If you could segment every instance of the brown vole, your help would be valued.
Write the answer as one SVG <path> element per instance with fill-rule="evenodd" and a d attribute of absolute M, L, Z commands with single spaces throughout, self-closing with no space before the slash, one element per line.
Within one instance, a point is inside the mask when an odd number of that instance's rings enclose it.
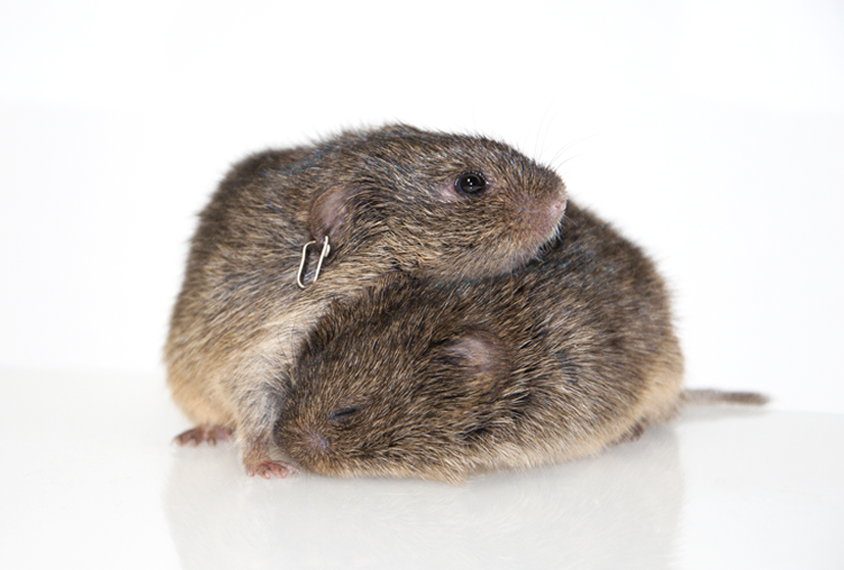
<path fill-rule="evenodd" d="M 275 443 L 299 466 L 321 474 L 413 476 L 456 481 L 477 470 L 532 466 L 591 454 L 614 442 L 638 437 L 646 425 L 669 418 L 682 400 L 683 358 L 673 330 L 667 290 L 648 257 L 607 225 L 569 201 L 559 238 L 523 268 L 505 276 L 462 282 L 389 277 L 355 301 L 336 304 L 314 329 L 288 379 L 289 387 L 275 432 Z M 696 393 L 704 399 L 757 402 L 757 394 Z"/>
<path fill-rule="evenodd" d="M 476 278 L 504 273 L 524 264 L 555 234 L 565 208 L 565 190 L 559 176 L 504 144 L 481 137 L 427 132 L 399 124 L 378 129 L 347 132 L 314 145 L 255 154 L 233 167 L 201 214 L 199 226 L 193 239 L 182 289 L 174 308 L 164 355 L 174 399 L 198 427 L 177 437 L 179 443 L 213 442 L 236 431 L 248 474 L 285 475 L 285 466 L 268 458 L 271 430 L 283 398 L 277 373 L 289 365 L 303 338 L 330 304 L 356 294 L 375 278 L 392 271 L 440 279 Z M 327 238 L 332 248 L 317 282 L 302 290 L 295 281 L 304 243 Z"/>

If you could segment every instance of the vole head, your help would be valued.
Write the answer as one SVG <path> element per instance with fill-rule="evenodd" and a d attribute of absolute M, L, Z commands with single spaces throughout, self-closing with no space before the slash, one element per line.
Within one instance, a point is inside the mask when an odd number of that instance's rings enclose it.
<path fill-rule="evenodd" d="M 510 271 L 534 256 L 542 245 L 554 237 L 565 210 L 566 198 L 564 185 L 556 174 L 504 144 L 482 137 L 427 132 L 401 125 L 394 125 L 371 131 L 347 133 L 322 145 L 303 166 L 327 163 L 331 168 L 323 168 L 312 183 L 325 190 L 318 193 L 311 206 L 308 229 L 318 242 L 327 234 L 333 246 L 341 247 L 347 242 L 364 240 L 371 244 L 376 236 L 380 241 L 380 250 L 398 268 L 420 275 L 449 278 L 490 276 Z"/>
<path fill-rule="evenodd" d="M 512 356 L 509 347 L 480 324 L 461 323 L 453 329 L 439 325 L 436 331 L 422 311 L 414 311 L 410 299 L 384 304 L 377 297 L 361 311 L 336 310 L 316 328 L 307 343 L 292 374 L 292 385 L 275 431 L 276 444 L 301 467 L 320 474 L 413 476 L 458 481 L 477 466 L 479 458 L 496 437 L 512 428 L 513 408 L 525 394 L 511 379 Z M 424 315 L 412 323 L 406 318 L 395 318 L 399 311 L 403 315 Z M 365 351 L 360 341 L 365 338 Z"/>

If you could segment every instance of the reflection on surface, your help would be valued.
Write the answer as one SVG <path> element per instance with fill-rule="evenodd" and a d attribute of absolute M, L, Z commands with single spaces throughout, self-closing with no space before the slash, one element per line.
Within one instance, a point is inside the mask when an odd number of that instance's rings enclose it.
<path fill-rule="evenodd" d="M 475 477 L 462 486 L 412 480 L 361 479 L 351 480 L 324 478 L 298 473 L 284 480 L 249 479 L 241 472 L 235 448 L 183 448 L 176 451 L 166 497 L 166 511 L 174 541 L 185 568 L 350 568 L 362 567 L 427 568 L 433 565 L 449 568 L 570 567 L 669 568 L 683 497 L 683 483 L 676 437 L 670 426 L 652 428 L 640 441 L 621 445 L 593 458 L 526 472 L 502 472 Z"/>

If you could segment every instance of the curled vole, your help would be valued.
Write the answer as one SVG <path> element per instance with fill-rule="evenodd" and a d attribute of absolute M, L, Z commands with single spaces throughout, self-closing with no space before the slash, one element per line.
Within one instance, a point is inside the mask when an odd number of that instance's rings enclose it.
<path fill-rule="evenodd" d="M 436 279 L 474 279 L 505 273 L 524 265 L 556 232 L 566 204 L 565 186 L 556 174 L 504 144 L 483 137 L 429 132 L 402 125 L 392 125 L 378 129 L 346 132 L 312 145 L 255 154 L 233 167 L 201 214 L 199 226 L 192 240 L 185 278 L 173 311 L 164 357 L 174 399 L 197 426 L 176 439 L 185 444 L 228 437 L 234 431 L 242 447 L 242 459 L 248 474 L 285 475 L 286 466 L 268 458 L 271 430 L 283 401 L 283 385 L 278 376 L 291 362 L 303 339 L 331 303 L 354 297 L 376 278 L 393 273 Z M 316 282 L 316 253 L 303 257 L 303 247 L 310 242 L 331 245 Z"/>
<path fill-rule="evenodd" d="M 569 202 L 560 235 L 526 266 L 501 276 L 477 280 L 449 281 L 390 275 L 354 301 L 335 304 L 313 330 L 287 380 L 288 386 L 274 434 L 275 443 L 297 466 L 320 474 L 410 476 L 456 481 L 475 471 L 533 466 L 593 454 L 611 443 L 638 437 L 647 425 L 670 418 L 682 400 L 683 356 L 673 329 L 669 299 L 662 279 L 644 253 L 590 213 Z"/>

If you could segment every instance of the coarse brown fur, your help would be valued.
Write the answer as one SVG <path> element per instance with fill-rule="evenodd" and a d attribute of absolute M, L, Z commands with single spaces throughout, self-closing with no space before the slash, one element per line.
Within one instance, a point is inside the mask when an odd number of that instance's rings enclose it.
<path fill-rule="evenodd" d="M 478 470 L 534 466 L 592 454 L 612 443 L 638 437 L 647 425 L 671 418 L 681 401 L 683 358 L 673 327 L 667 291 L 652 262 L 636 247 L 603 222 L 570 202 L 559 237 L 525 267 L 506 275 L 479 280 L 451 281 L 390 276 L 356 300 L 335 305 L 312 332 L 288 380 L 290 386 L 275 432 L 275 442 L 298 466 L 321 474 L 411 476 L 457 481 Z"/>
<path fill-rule="evenodd" d="M 441 279 L 479 278 L 505 273 L 525 264 L 545 242 L 554 237 L 565 207 L 565 190 L 559 176 L 503 144 L 481 137 L 426 132 L 400 124 L 372 130 L 346 132 L 313 145 L 256 154 L 234 166 L 201 214 L 199 226 L 193 238 L 183 286 L 174 308 L 164 355 L 174 400 L 198 427 L 179 437 L 180 444 L 215 440 L 233 432 L 242 446 L 242 459 L 249 474 L 283 474 L 285 467 L 268 456 L 271 430 L 283 400 L 284 387 L 278 375 L 288 367 L 307 333 L 331 304 L 354 296 L 377 278 L 392 272 Z M 303 244 L 328 237 L 332 246 L 317 282 L 300 291 L 295 278 Z M 463 193 L 455 182 L 466 172 L 481 173 L 489 184 L 481 193 Z M 306 279 L 312 282 L 315 263 L 310 261 Z"/>

